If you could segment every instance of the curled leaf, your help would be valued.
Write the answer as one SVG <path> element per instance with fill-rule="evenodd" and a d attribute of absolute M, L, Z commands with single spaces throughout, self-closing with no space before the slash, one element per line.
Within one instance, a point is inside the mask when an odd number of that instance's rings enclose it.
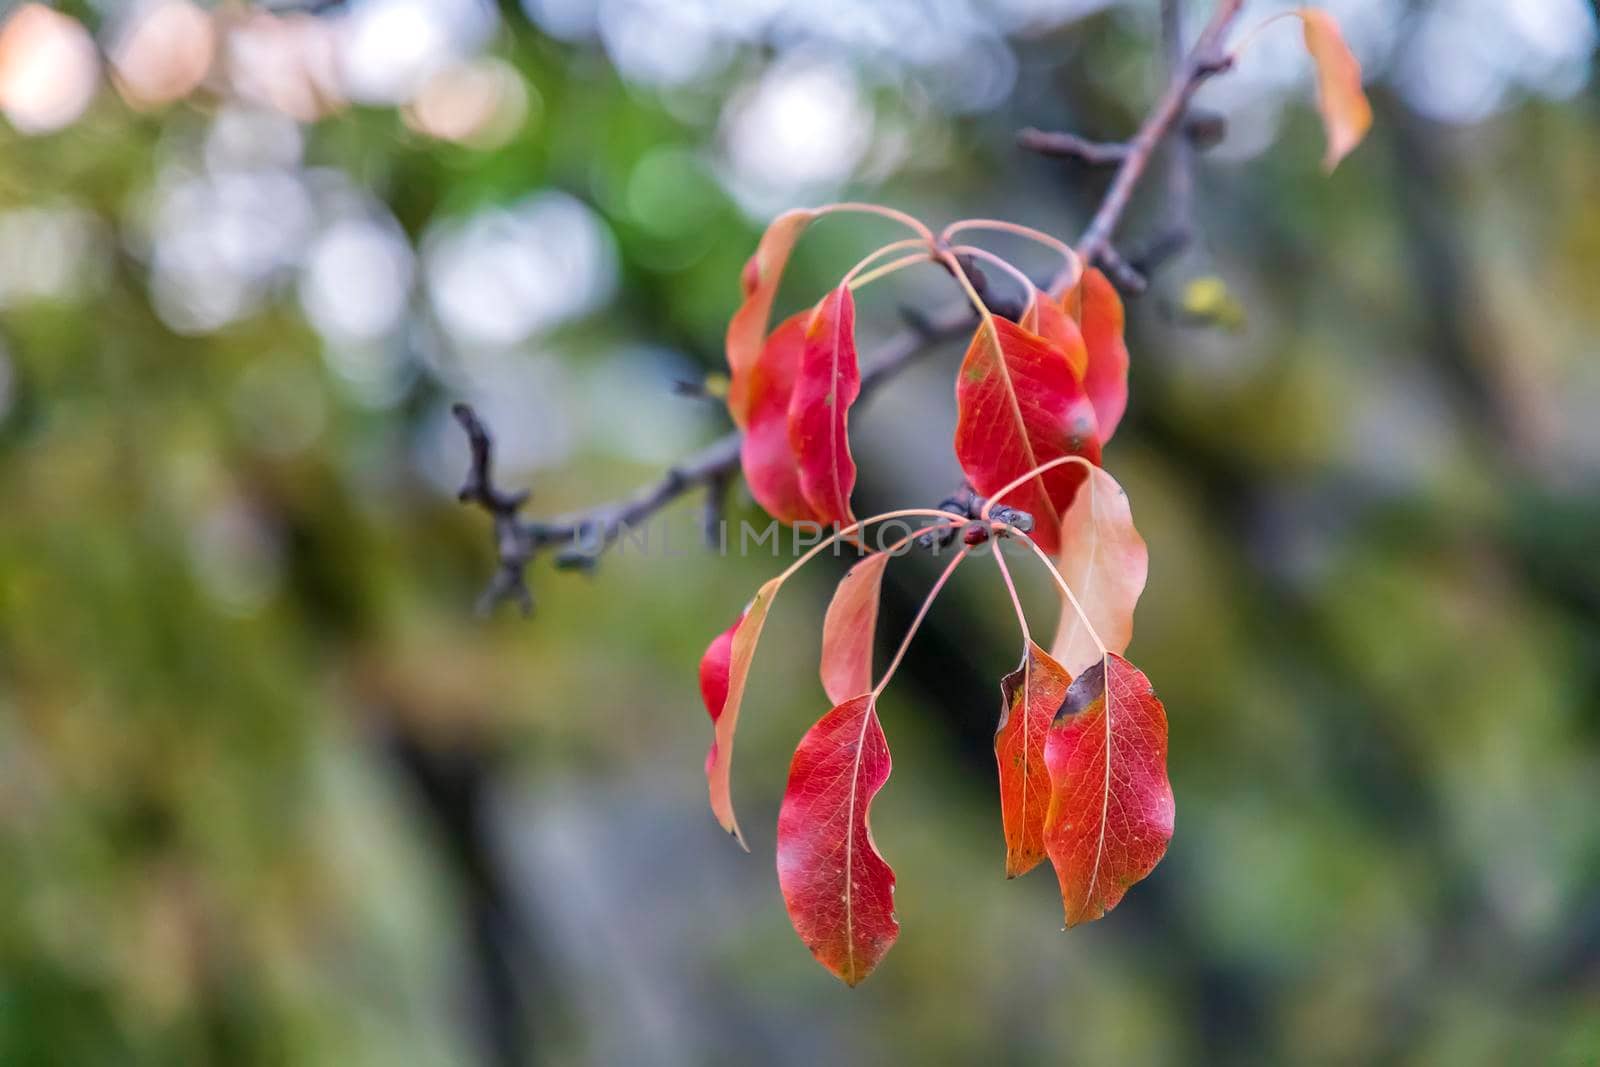
<path fill-rule="evenodd" d="M 1145 675 L 1120 656 L 1110 652 L 1077 677 L 1045 739 L 1045 759 L 1051 786 L 1051 800 L 1044 833 L 1045 846 L 1060 881 L 1067 927 L 1098 918 L 1118 904 L 1129 887 L 1149 874 L 1163 857 L 1174 828 L 1174 800 L 1166 772 L 1167 724 L 1164 709 Z"/>
<path fill-rule="evenodd" d="M 1331 172 L 1345 156 L 1359 144 L 1371 127 L 1373 110 L 1362 88 L 1360 64 L 1347 45 L 1335 20 L 1326 11 L 1302 6 L 1298 11 L 1302 24 L 1305 45 L 1315 64 L 1317 73 L 1317 106 L 1323 122 L 1327 142 L 1323 163 L 1324 171 Z"/>
<path fill-rule="evenodd" d="M 888 552 L 877 552 L 856 563 L 839 582 L 826 614 L 823 627 L 820 671 L 824 689 L 831 701 L 840 704 L 871 689 L 872 657 L 882 580 L 889 557 Z"/>
<path fill-rule="evenodd" d="M 847 984 L 854 987 L 876 967 L 898 936 L 898 924 L 893 913 L 894 873 L 874 845 L 869 824 L 869 807 L 891 772 L 890 755 L 871 695 L 861 695 L 834 707 L 806 733 L 794 756 L 777 827 L 777 870 L 786 908 L 797 933 L 821 964 Z"/>
<path fill-rule="evenodd" d="M 1050 779 L 1044 760 L 1044 740 L 1072 680 L 1059 663 L 1032 641 L 1028 642 L 1019 667 L 1001 680 L 1002 707 L 994 741 L 999 778 L 1003 830 L 1007 848 L 1006 877 L 1015 877 L 1033 869 L 1045 856 L 1044 829 L 1050 798 Z"/>
<path fill-rule="evenodd" d="M 801 491 L 815 516 L 820 522 L 846 524 L 853 522 L 850 500 L 857 474 L 848 443 L 848 411 L 859 395 L 861 378 L 854 335 L 854 303 L 849 287 L 840 285 L 819 303 L 809 321 L 789 411 L 789 440 L 797 458 Z"/>
<path fill-rule="evenodd" d="M 980 495 L 991 495 L 1046 462 L 1068 455 L 1078 455 L 1097 465 L 1101 456 L 1094 408 L 1060 347 L 1008 320 L 985 315 L 966 354 L 956 381 L 958 411 L 954 450 L 963 470 Z M 1004 502 L 1034 516 L 1033 538 L 1046 552 L 1059 550 L 1061 517 L 1085 476 L 1080 464 L 1068 463 L 1032 478 L 1008 494 Z"/>
<path fill-rule="evenodd" d="M 1128 497 L 1116 480 L 1102 468 L 1096 468 L 1063 519 L 1061 548 L 1056 566 L 1074 593 L 1097 635 L 1113 653 L 1124 653 L 1132 636 L 1134 611 L 1148 576 L 1148 550 L 1133 523 Z M 1063 597 L 1061 620 L 1050 652 L 1068 672 L 1081 673 L 1100 657 L 1099 647 L 1076 609 Z"/>
<path fill-rule="evenodd" d="M 748 849 L 737 823 L 732 804 L 730 778 L 733 743 L 749 669 L 769 610 L 783 581 L 781 576 L 770 580 L 762 586 L 733 629 L 729 646 L 726 693 L 720 712 L 714 716 L 714 741 L 708 757 L 707 773 L 710 805 L 720 825 L 737 839 L 741 847 Z M 702 660 L 702 679 L 707 668 Z"/>
<path fill-rule="evenodd" d="M 741 445 L 741 465 L 752 495 L 771 516 L 787 523 L 814 520 L 814 515 L 801 490 L 798 458 L 790 442 L 788 414 L 805 342 L 805 330 L 811 314 L 808 310 L 787 318 L 767 339 L 748 378 L 748 421 Z"/>
<path fill-rule="evenodd" d="M 769 225 L 756 250 L 744 267 L 741 278 L 744 300 L 728 325 L 725 344 L 730 376 L 728 406 L 735 423 L 742 428 L 748 425 L 751 406 L 751 376 L 766 340 L 772 305 L 791 251 L 804 230 L 817 215 L 813 210 L 795 209 L 782 214 Z"/>
<path fill-rule="evenodd" d="M 714 728 L 724 709 L 728 694 L 733 641 L 736 633 L 746 616 L 746 612 L 742 612 L 729 628 L 712 639 L 702 657 L 699 669 L 699 679 L 702 698 Z M 714 739 L 707 753 L 705 766 L 708 776 L 715 761 L 717 749 Z"/>

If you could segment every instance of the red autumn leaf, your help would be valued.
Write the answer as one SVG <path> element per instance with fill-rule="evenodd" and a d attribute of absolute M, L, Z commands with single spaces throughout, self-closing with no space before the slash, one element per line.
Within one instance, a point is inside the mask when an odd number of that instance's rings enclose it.
<path fill-rule="evenodd" d="M 1348 47 L 1335 20 L 1324 11 L 1303 7 L 1298 12 L 1302 22 L 1305 45 L 1315 64 L 1317 72 L 1317 106 L 1323 122 L 1327 142 L 1323 163 L 1324 171 L 1331 172 L 1345 156 L 1359 144 L 1370 128 L 1373 116 L 1370 104 L 1362 88 L 1360 64 Z"/>
<path fill-rule="evenodd" d="M 819 522 L 847 524 L 853 522 L 850 500 L 856 473 L 848 442 L 848 411 L 860 392 L 860 373 L 854 335 L 854 301 L 848 286 L 839 286 L 819 303 L 807 327 L 803 351 L 789 411 L 789 440 L 799 463 L 799 481 L 804 496 Z"/>
<path fill-rule="evenodd" d="M 1096 468 L 1062 520 L 1062 548 L 1057 558 L 1057 568 L 1069 585 L 1099 638 L 1112 652 L 1123 653 L 1132 637 L 1134 611 L 1148 575 L 1148 552 L 1144 541 L 1134 526 L 1127 494 L 1104 468 Z M 1099 648 L 1075 607 L 1063 597 L 1061 620 L 1050 652 L 1068 672 L 1081 673 L 1100 656 Z"/>
<path fill-rule="evenodd" d="M 725 631 L 713 638 L 702 657 L 699 669 L 699 678 L 702 697 L 714 729 L 727 701 L 733 641 L 735 635 L 747 613 L 741 612 L 739 618 Z M 708 776 L 715 761 L 717 747 L 714 739 L 707 753 L 705 766 Z"/>
<path fill-rule="evenodd" d="M 720 825 L 737 839 L 740 845 L 748 850 L 734 814 L 730 786 L 731 761 L 734 737 L 749 669 L 769 610 L 782 582 L 782 576 L 770 580 L 761 587 L 732 631 L 729 647 L 725 697 L 720 712 L 714 715 L 714 740 L 708 756 L 707 773 L 710 805 Z M 714 691 L 707 691 L 704 684 L 706 663 L 702 660 L 702 690 L 709 704 Z M 707 651 L 708 659 L 717 645 Z M 720 677 L 714 677 L 713 682 L 720 682 Z"/>
<path fill-rule="evenodd" d="M 1045 845 L 1060 882 L 1067 927 L 1098 918 L 1117 905 L 1129 887 L 1150 873 L 1161 859 L 1173 832 L 1174 802 L 1166 771 L 1167 727 L 1164 709 L 1145 675 L 1120 656 L 1110 652 L 1079 675 L 1068 689 L 1061 711 L 1046 736 L 1044 757 L 1051 785 L 1051 800 L 1044 833 Z"/>
<path fill-rule="evenodd" d="M 1087 370 L 1088 355 L 1084 339 L 1077 322 L 1057 301 L 1042 293 L 1036 293 L 1019 323 L 1023 328 L 1040 336 L 1058 346 L 1066 358 L 1075 379 L 1082 383 Z"/>
<path fill-rule="evenodd" d="M 891 773 L 890 756 L 872 695 L 861 695 L 834 707 L 806 733 L 795 753 L 777 827 L 777 871 L 786 906 L 796 931 L 821 964 L 851 987 L 857 984 L 875 968 L 898 937 L 898 924 L 893 913 L 894 874 L 874 845 L 868 821 L 870 804 Z"/>
<path fill-rule="evenodd" d="M 826 614 L 823 627 L 820 671 L 823 685 L 830 701 L 838 705 L 870 690 L 874 641 L 882 580 L 889 557 L 888 552 L 877 552 L 855 564 L 839 582 Z"/>
<path fill-rule="evenodd" d="M 991 495 L 1046 462 L 1068 455 L 1079 455 L 1097 465 L 1101 456 L 1093 407 L 1059 347 L 1005 319 L 985 315 L 966 354 L 957 381 L 958 417 L 954 448 L 963 470 L 980 495 Z M 1035 522 L 1032 538 L 1049 553 L 1058 551 L 1060 520 L 1085 475 L 1080 464 L 1068 463 L 1029 480 L 1008 494 L 1003 503 L 1030 513 Z"/>
<path fill-rule="evenodd" d="M 769 225 L 756 250 L 744 267 L 741 277 L 744 300 L 730 322 L 726 334 L 726 352 L 730 375 L 728 405 L 735 423 L 741 427 L 747 426 L 753 401 L 751 376 L 766 340 L 772 305 L 791 251 L 802 232 L 817 215 L 812 210 L 796 209 L 782 214 Z"/>
<path fill-rule="evenodd" d="M 1061 297 L 1062 305 L 1078 324 L 1086 351 L 1086 366 L 1082 379 L 1096 414 L 1101 445 L 1109 441 L 1125 412 L 1127 404 L 1129 356 L 1124 337 L 1125 317 L 1123 304 L 1114 286 L 1098 268 L 1088 268 L 1077 285 Z"/>
<path fill-rule="evenodd" d="M 746 481 L 756 501 L 772 516 L 787 523 L 815 520 L 801 490 L 798 459 L 790 441 L 788 415 L 805 341 L 805 330 L 812 313 L 805 311 L 788 318 L 769 336 L 748 378 L 748 421 L 741 445 L 741 462 Z"/>
<path fill-rule="evenodd" d="M 1050 799 L 1050 778 L 1044 762 L 1044 740 L 1071 682 L 1071 677 L 1053 657 L 1029 640 L 1018 669 L 1001 680 L 1002 707 L 994 742 L 999 775 L 1003 831 L 1007 846 L 1006 877 L 1016 877 L 1035 867 L 1045 856 L 1044 827 Z"/>

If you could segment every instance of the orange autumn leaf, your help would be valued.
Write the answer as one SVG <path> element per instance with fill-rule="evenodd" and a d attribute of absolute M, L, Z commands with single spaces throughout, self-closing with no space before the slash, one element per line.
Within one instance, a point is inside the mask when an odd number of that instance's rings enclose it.
<path fill-rule="evenodd" d="M 1050 779 L 1044 760 L 1044 740 L 1071 682 L 1071 677 L 1051 655 L 1029 640 L 1018 668 L 1001 680 L 1002 707 L 994 741 L 1000 788 L 1002 823 L 1006 846 L 1006 877 L 1016 877 L 1035 867 L 1045 856 L 1044 827 L 1050 799 Z"/>
<path fill-rule="evenodd" d="M 755 252 L 746 263 L 741 276 L 743 302 L 729 323 L 725 341 L 729 371 L 728 406 L 734 422 L 743 429 L 748 424 L 752 402 L 752 375 L 767 337 L 772 308 L 790 253 L 801 234 L 818 213 L 810 210 L 796 209 L 783 213 L 769 225 Z"/>
<path fill-rule="evenodd" d="M 1362 88 L 1360 64 L 1347 45 L 1335 20 L 1325 11 L 1303 7 L 1297 11 L 1302 23 L 1305 45 L 1315 64 L 1317 75 L 1317 106 L 1323 122 L 1327 143 L 1323 163 L 1324 171 L 1331 172 L 1345 156 L 1359 144 L 1370 128 L 1373 116 L 1370 104 Z"/>

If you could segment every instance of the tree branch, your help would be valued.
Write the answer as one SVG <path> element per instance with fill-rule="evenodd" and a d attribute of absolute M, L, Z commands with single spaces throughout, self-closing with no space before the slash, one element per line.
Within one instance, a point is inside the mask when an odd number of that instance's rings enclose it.
<path fill-rule="evenodd" d="M 486 428 L 470 404 L 456 403 L 451 410 L 468 436 L 472 457 L 466 480 L 457 497 L 463 502 L 476 504 L 493 517 L 498 564 L 495 574 L 478 600 L 478 612 L 485 615 L 505 600 L 515 600 L 526 615 L 532 608 L 532 598 L 525 581 L 525 569 L 540 549 L 565 545 L 555 558 L 558 568 L 591 569 L 599 557 L 626 529 L 638 525 L 682 495 L 702 487 L 718 499 L 716 522 L 707 515 L 707 539 L 715 546 L 722 494 L 739 468 L 742 432 L 734 429 L 667 470 L 661 477 L 622 499 L 549 519 L 522 521 L 516 515 L 529 496 L 527 492 L 509 493 L 495 487 L 492 468 L 492 441 Z M 937 342 L 959 335 L 973 324 L 976 316 L 964 301 L 919 319 L 885 343 L 876 361 L 862 375 L 861 396 L 863 400 Z"/>
<path fill-rule="evenodd" d="M 1155 150 L 1181 119 L 1193 94 L 1206 79 L 1228 68 L 1231 61 L 1222 50 L 1223 38 L 1244 0 L 1219 0 L 1216 10 L 1178 70 L 1174 72 L 1167 88 L 1128 145 L 1128 151 L 1099 207 L 1080 239 L 1078 251 L 1087 263 L 1101 262 L 1110 248 L 1111 238 Z"/>
<path fill-rule="evenodd" d="M 493 517 L 498 566 L 477 607 L 484 614 L 505 600 L 515 599 L 527 614 L 533 603 L 525 581 L 525 568 L 541 548 L 562 546 L 555 563 L 565 569 L 590 569 L 617 537 L 686 493 L 703 488 L 708 493 L 704 521 L 708 543 L 719 543 L 723 495 L 740 465 L 741 430 L 729 432 L 625 498 L 552 519 L 522 521 L 517 515 L 529 494 L 504 492 L 495 487 L 492 471 L 492 442 L 486 428 L 469 405 L 457 403 L 452 410 L 468 436 L 473 458 L 458 498 L 481 507 Z M 1116 162 L 1119 169 L 1080 241 L 1079 253 L 1086 262 L 1102 264 L 1126 292 L 1143 291 L 1144 273 L 1115 253 L 1109 241 L 1158 145 L 1183 119 L 1189 99 L 1202 82 L 1230 65 L 1220 45 L 1243 0 L 1220 0 L 1215 13 L 1133 139 L 1123 145 L 1093 143 L 1071 135 L 1025 130 L 1018 136 L 1025 147 L 1102 163 Z M 928 314 L 905 308 L 908 326 L 884 345 L 875 363 L 862 374 L 862 400 L 938 341 L 958 335 L 976 321 L 971 308 L 962 300 Z M 1175 47 L 1176 2 L 1167 0 L 1168 49 Z M 1017 309 L 984 295 L 991 312 L 1015 318 Z M 974 266 L 963 264 L 978 291 L 987 292 L 986 281 Z"/>
<path fill-rule="evenodd" d="M 1018 147 L 1050 157 L 1075 159 L 1089 166 L 1111 166 L 1124 162 L 1129 154 L 1129 144 L 1121 142 L 1095 142 L 1067 132 L 1050 132 L 1028 127 L 1018 132 Z"/>

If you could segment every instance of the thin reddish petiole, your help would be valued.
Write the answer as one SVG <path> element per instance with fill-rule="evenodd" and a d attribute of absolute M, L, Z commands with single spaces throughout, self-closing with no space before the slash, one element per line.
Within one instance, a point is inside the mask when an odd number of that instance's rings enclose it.
<path fill-rule="evenodd" d="M 1014 582 L 1009 569 L 1002 556 L 999 537 L 991 536 L 991 542 L 994 558 L 1012 602 L 1025 643 L 1031 644 L 1032 640 L 1029 626 Z"/>
<path fill-rule="evenodd" d="M 978 230 L 1007 233 L 1031 240 L 1050 248 L 1063 256 L 1071 281 L 1064 286 L 1069 288 L 1076 283 L 1082 272 L 1081 258 L 1067 243 L 1044 232 L 1030 227 L 1001 220 L 987 219 L 969 219 L 955 222 L 945 228 L 940 235 L 940 240 L 947 241 L 956 234 L 968 230 Z M 1059 274 L 1055 284 L 1061 283 Z"/>
<path fill-rule="evenodd" d="M 1095 468 L 1091 462 L 1079 455 L 1058 457 L 1036 467 L 1015 479 L 990 496 L 980 512 L 979 519 L 988 520 L 992 509 L 1002 498 L 1028 482 L 1057 467 L 1070 463 L 1082 464 L 1091 476 Z"/>
<path fill-rule="evenodd" d="M 931 249 L 926 241 L 916 238 L 910 238 L 889 243 L 877 248 L 863 258 L 844 275 L 840 284 L 851 284 L 863 271 L 891 253 L 914 249 L 922 249 L 927 257 L 931 259 Z"/>
<path fill-rule="evenodd" d="M 934 261 L 931 253 L 924 251 L 904 256 L 855 277 L 846 277 L 845 282 L 853 292 L 875 281 L 911 266 Z"/>
<path fill-rule="evenodd" d="M 1067 598 L 1083 623 L 1086 631 L 1095 644 L 1103 658 L 1109 655 L 1109 650 L 1100 637 L 1074 593 L 1046 553 L 1025 533 L 1012 529 L 1012 535 L 1020 537 L 1045 565 L 1050 574 Z"/>
<path fill-rule="evenodd" d="M 952 517 L 950 521 L 930 524 L 912 531 L 898 541 L 893 544 L 878 550 L 878 552 L 891 554 L 903 548 L 913 540 L 928 533 L 951 529 L 966 525 L 969 519 Z"/>
<path fill-rule="evenodd" d="M 972 284 L 954 253 L 947 250 L 939 253 L 939 259 L 947 264 L 971 304 L 979 316 L 981 328 L 987 330 L 993 343 L 997 349 L 1001 346 L 998 330 L 986 305 Z"/>
<path fill-rule="evenodd" d="M 923 240 L 931 245 L 934 241 L 934 235 L 921 221 L 903 212 L 882 205 L 860 202 L 842 202 L 826 205 L 815 209 L 815 215 L 846 212 L 872 214 L 900 223 L 919 235 Z"/>
<path fill-rule="evenodd" d="M 1241 39 L 1228 51 L 1229 57 L 1236 62 L 1249 46 L 1267 29 L 1274 24 L 1290 18 L 1296 18 L 1305 21 L 1299 10 L 1295 9 L 1290 9 L 1276 12 L 1245 32 Z"/>
<path fill-rule="evenodd" d="M 778 576 L 778 581 L 781 585 L 805 564 L 838 541 L 858 531 L 868 525 L 893 519 L 916 516 L 937 518 L 955 525 L 951 513 L 927 508 L 912 508 L 891 511 L 868 517 L 840 529 L 807 551 Z"/>
<path fill-rule="evenodd" d="M 1026 274 L 998 255 L 976 246 L 968 245 L 958 245 L 951 248 L 952 253 L 968 255 L 1000 267 L 1022 286 L 1030 302 L 1038 296 L 1038 288 Z"/>
<path fill-rule="evenodd" d="M 964 545 L 933 585 L 910 625 L 899 647 L 881 679 L 871 692 L 871 700 L 876 701 L 898 668 L 913 639 L 934 601 L 957 567 L 966 557 L 971 549 Z"/>

